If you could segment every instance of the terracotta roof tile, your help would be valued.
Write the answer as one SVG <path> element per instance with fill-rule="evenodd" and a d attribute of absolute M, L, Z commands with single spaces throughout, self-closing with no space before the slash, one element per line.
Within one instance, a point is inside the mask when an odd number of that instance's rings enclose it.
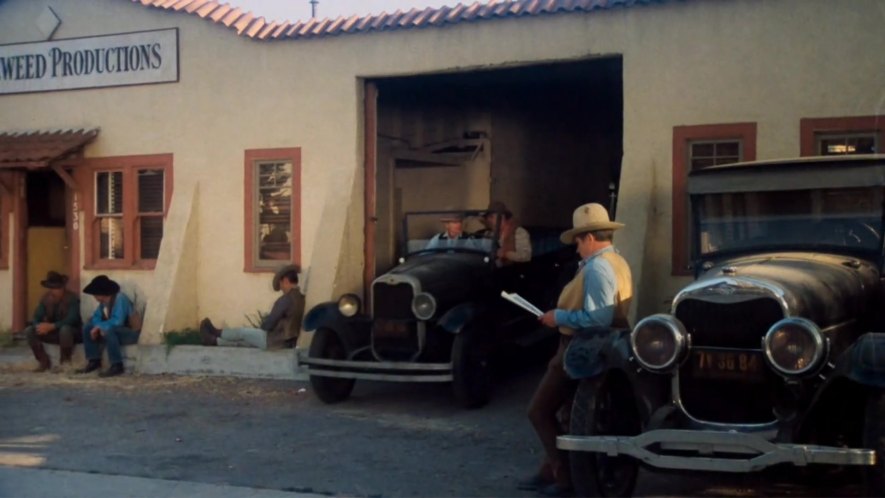
<path fill-rule="evenodd" d="M 78 150 L 95 138 L 100 130 L 96 129 L 45 131 L 38 131 L 15 133 L 0 133 L 0 168 L 21 167 L 27 167 L 31 168 L 48 166 L 51 161 L 62 158 L 67 155 Z"/>
<path fill-rule="evenodd" d="M 656 3 L 662 3 L 674 0 L 489 0 L 485 2 L 462 3 L 437 8 L 411 9 L 405 12 L 398 10 L 390 14 L 383 12 L 377 15 L 340 17 L 296 22 L 284 21 L 269 23 L 263 18 L 219 0 L 130 0 L 131 2 L 157 8 L 194 14 L 233 29 L 243 36 L 259 39 L 293 39 L 405 29 L 419 29 L 456 23 L 524 16 L 535 16 L 631 7 Z"/>

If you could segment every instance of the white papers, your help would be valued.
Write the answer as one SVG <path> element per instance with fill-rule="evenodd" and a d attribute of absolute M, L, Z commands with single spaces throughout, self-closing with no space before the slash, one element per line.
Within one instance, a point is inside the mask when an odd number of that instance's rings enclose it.
<path fill-rule="evenodd" d="M 538 317 L 543 316 L 543 312 L 535 306 L 520 296 L 516 293 L 508 293 L 502 290 L 501 297 L 520 307 Z"/>

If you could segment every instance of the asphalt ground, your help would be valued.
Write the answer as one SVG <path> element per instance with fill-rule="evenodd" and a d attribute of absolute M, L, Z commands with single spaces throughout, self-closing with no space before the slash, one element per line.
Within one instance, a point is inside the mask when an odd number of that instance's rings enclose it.
<path fill-rule="evenodd" d="M 87 474 L 108 479 L 127 477 L 211 485 L 203 496 L 225 496 L 217 490 L 233 486 L 256 491 L 273 490 L 333 496 L 395 497 L 418 496 L 471 496 L 532 497 L 535 493 L 516 490 L 514 483 L 532 473 L 540 459 L 539 448 L 524 411 L 542 371 L 543 365 L 513 366 L 499 384 L 490 405 L 478 410 L 464 410 L 455 404 L 447 385 L 394 384 L 358 382 L 352 398 L 338 405 L 324 405 L 311 394 L 308 383 L 214 377 L 152 376 L 129 375 L 108 379 L 64 373 L 33 374 L 14 367 L 0 370 L 0 478 L 0 496 L 17 496 L 9 481 L 16 474 L 23 484 L 42 479 L 21 469 Z M 837 485 L 824 474 L 798 474 L 776 471 L 761 475 L 739 476 L 682 474 L 678 475 L 640 474 L 637 496 L 855 496 L 857 487 Z M 89 492 L 107 488 L 95 480 L 81 484 L 84 493 L 64 496 L 103 496 Z M 143 488 L 143 496 L 167 494 L 149 486 Z M 51 491 L 58 481 L 46 480 L 47 496 L 62 495 Z"/>

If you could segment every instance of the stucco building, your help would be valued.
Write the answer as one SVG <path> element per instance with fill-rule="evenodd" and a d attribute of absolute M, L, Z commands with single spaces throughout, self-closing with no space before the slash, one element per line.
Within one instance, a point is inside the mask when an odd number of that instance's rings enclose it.
<path fill-rule="evenodd" d="M 29 315 L 48 267 L 66 271 L 80 287 L 97 274 L 108 274 L 147 307 L 143 343 L 160 343 L 163 331 L 195 326 L 202 315 L 230 325 L 241 325 L 273 299 L 268 271 L 292 261 L 305 269 L 308 306 L 348 292 L 362 293 L 368 280 L 394 263 L 400 214 L 412 210 L 485 207 L 491 199 L 505 201 L 527 227 L 568 227 L 572 208 L 589 200 L 617 206 L 616 215 L 628 228 L 618 233 L 617 244 L 633 268 L 638 290 L 637 314 L 659 311 L 688 276 L 685 176 L 690 169 L 729 161 L 880 150 L 885 136 L 885 11 L 880 0 L 594 0 L 506 1 L 357 18 L 297 23 L 270 22 L 212 0 L 4 0 L 0 10 L 0 329 L 20 328 Z"/>

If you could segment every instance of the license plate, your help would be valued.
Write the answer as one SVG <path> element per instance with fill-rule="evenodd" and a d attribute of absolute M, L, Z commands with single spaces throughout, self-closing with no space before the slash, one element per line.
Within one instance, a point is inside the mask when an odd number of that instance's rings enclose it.
<path fill-rule="evenodd" d="M 377 320 L 374 325 L 373 329 L 374 337 L 377 339 L 401 339 L 410 337 L 411 330 L 410 323 L 406 322 L 388 321 Z"/>
<path fill-rule="evenodd" d="M 712 379 L 761 381 L 764 377 L 764 363 L 761 352 L 747 351 L 726 351 L 694 350 L 692 358 L 693 372 L 695 376 Z"/>

